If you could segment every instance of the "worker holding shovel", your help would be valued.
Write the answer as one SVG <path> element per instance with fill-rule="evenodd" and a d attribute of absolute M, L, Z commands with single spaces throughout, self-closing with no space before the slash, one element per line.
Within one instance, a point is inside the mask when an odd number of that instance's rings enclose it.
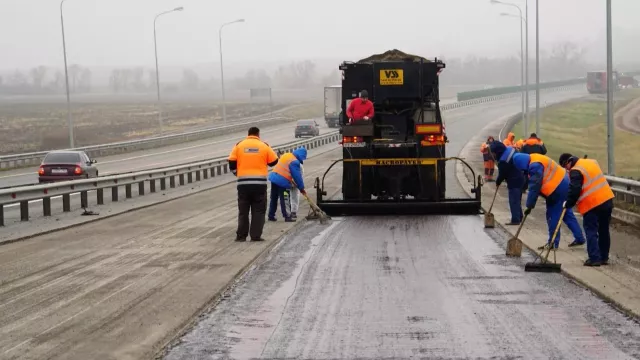
<path fill-rule="evenodd" d="M 495 141 L 490 146 L 491 151 L 495 156 L 498 161 L 498 175 L 496 181 L 496 191 L 502 182 L 506 180 L 507 184 L 509 203 L 511 214 L 511 221 L 505 225 L 519 225 L 523 219 L 523 213 L 521 203 L 523 194 L 521 190 L 525 183 L 525 179 L 522 171 L 518 170 L 513 163 L 513 157 L 516 153 L 516 149 L 512 146 L 506 146 L 502 143 Z"/>
<path fill-rule="evenodd" d="M 566 170 L 550 158 L 544 155 L 538 154 L 528 154 L 518 153 L 513 155 L 513 163 L 517 169 L 528 172 L 529 176 L 529 192 L 527 197 L 525 215 L 529 215 L 536 204 L 537 199 L 539 195 L 546 199 L 546 216 L 549 232 L 549 238 L 546 246 L 551 246 L 551 242 L 554 242 L 553 248 L 558 249 L 560 240 L 560 232 L 558 232 L 556 238 L 552 239 L 554 231 L 558 223 L 562 220 L 569 227 L 573 234 L 574 238 L 574 243 L 585 244 L 585 238 L 574 214 L 571 209 L 567 209 L 562 219 L 563 205 L 567 198 L 569 187 L 569 178 Z"/>
<path fill-rule="evenodd" d="M 290 202 L 288 198 L 288 193 L 292 187 L 294 181 L 301 194 L 305 195 L 306 193 L 302 176 L 301 164 L 307 157 L 307 151 L 305 147 L 300 147 L 292 152 L 283 154 L 280 158 L 278 162 L 269 175 L 267 179 L 271 182 L 272 188 L 272 195 L 269 208 L 268 219 L 275 222 L 275 215 L 277 207 L 277 199 L 286 193 L 287 197 L 282 211 L 286 222 L 292 222 L 296 221 L 291 216 Z"/>

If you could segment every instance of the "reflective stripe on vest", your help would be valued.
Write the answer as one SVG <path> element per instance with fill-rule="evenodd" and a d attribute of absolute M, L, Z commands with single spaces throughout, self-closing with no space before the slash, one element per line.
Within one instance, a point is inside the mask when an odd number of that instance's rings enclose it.
<path fill-rule="evenodd" d="M 291 153 L 286 153 L 281 156 L 278 162 L 272 171 L 282 176 L 290 182 L 293 180 L 289 167 L 289 164 L 297 158 Z"/>
<path fill-rule="evenodd" d="M 506 159 L 501 159 L 501 161 L 507 162 L 511 161 L 512 158 L 516 151 L 515 148 L 511 147 L 510 150 L 508 146 L 508 153 L 506 153 Z M 504 154 L 503 157 L 501 158 L 504 158 Z"/>
<path fill-rule="evenodd" d="M 614 195 L 603 173 L 595 160 L 589 159 L 579 159 L 571 170 L 579 170 L 583 177 L 582 189 L 577 204 L 578 211 L 583 215 L 594 208 L 602 204 L 608 200 L 614 198 Z"/>
<path fill-rule="evenodd" d="M 542 182 L 541 193 L 545 196 L 550 196 L 560 184 L 564 178 L 566 174 L 566 170 L 561 167 L 550 158 L 546 156 L 539 154 L 530 154 L 531 163 L 536 162 L 541 163 L 544 169 Z"/>

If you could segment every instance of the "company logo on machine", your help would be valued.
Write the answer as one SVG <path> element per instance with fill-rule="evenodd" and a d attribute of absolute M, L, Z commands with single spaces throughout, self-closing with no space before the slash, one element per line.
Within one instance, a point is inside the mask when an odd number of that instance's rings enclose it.
<path fill-rule="evenodd" d="M 364 142 L 347 142 L 342 144 L 344 148 L 345 147 L 365 147 L 366 145 L 366 143 Z"/>
<path fill-rule="evenodd" d="M 380 71 L 380 85 L 403 85 L 404 81 L 404 75 L 402 69 L 384 69 Z"/>
<path fill-rule="evenodd" d="M 373 159 L 371 160 L 362 160 L 361 164 L 365 166 L 383 166 L 404 165 L 432 165 L 435 161 L 428 159 Z"/>

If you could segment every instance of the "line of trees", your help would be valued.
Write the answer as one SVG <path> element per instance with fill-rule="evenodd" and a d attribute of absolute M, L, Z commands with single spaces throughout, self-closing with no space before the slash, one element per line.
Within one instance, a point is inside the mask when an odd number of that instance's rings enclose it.
<path fill-rule="evenodd" d="M 442 73 L 441 82 L 443 86 L 461 85 L 496 86 L 520 84 L 521 64 L 519 52 L 512 57 L 502 58 L 478 57 L 471 56 L 464 59 L 451 59 L 443 58 L 448 68 Z M 261 87 L 270 87 L 296 89 L 339 84 L 342 77 L 336 68 L 326 73 L 319 72 L 317 64 L 309 59 L 281 65 L 271 75 L 265 69 L 250 69 L 245 75 L 227 80 L 225 86 L 230 89 L 245 89 Z M 548 51 L 541 51 L 541 81 L 565 79 L 585 76 L 587 71 L 601 68 L 604 64 L 588 64 L 585 60 L 586 50 L 573 42 L 559 42 Z M 65 88 L 64 71 L 40 66 L 25 72 L 18 70 L 0 77 L 0 94 L 34 94 L 63 93 Z M 114 68 L 109 76 L 108 87 L 112 93 L 144 93 L 155 92 L 156 86 L 155 69 L 135 68 Z M 162 90 L 168 92 L 192 92 L 215 91 L 220 88 L 220 80 L 214 77 L 204 78 L 191 68 L 184 68 L 180 81 L 167 83 L 163 81 Z M 69 68 L 70 92 L 75 93 L 92 91 L 92 70 L 73 63 Z M 530 82 L 535 81 L 535 57 L 529 60 L 530 68 Z"/>

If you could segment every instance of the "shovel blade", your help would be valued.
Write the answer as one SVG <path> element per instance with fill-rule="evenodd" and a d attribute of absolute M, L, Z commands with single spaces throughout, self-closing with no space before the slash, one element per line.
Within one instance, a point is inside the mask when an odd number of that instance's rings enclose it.
<path fill-rule="evenodd" d="M 487 228 L 494 228 L 495 226 L 495 219 L 494 214 L 490 213 L 486 213 L 484 217 L 484 227 Z"/>
<path fill-rule="evenodd" d="M 522 251 L 522 241 L 516 238 L 511 238 L 507 243 L 507 247 L 506 254 L 507 256 L 520 257 L 521 257 Z"/>

